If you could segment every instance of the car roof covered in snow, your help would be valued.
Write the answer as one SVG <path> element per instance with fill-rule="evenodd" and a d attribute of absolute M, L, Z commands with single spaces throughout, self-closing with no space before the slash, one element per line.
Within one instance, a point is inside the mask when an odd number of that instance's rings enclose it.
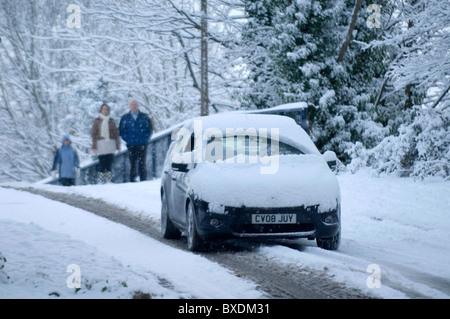
<path fill-rule="evenodd" d="M 253 127 L 259 133 L 261 129 L 265 129 L 269 136 L 273 136 L 275 129 L 278 129 L 280 141 L 298 148 L 306 153 L 315 154 L 320 154 L 317 148 L 303 128 L 296 123 L 292 118 L 280 115 L 262 114 L 256 114 L 236 113 L 222 113 L 196 118 L 185 122 L 184 128 L 194 132 L 194 129 L 201 130 L 203 134 L 206 130 L 217 129 L 221 131 L 225 134 L 227 129 L 236 131 L 239 129 L 247 130 Z"/>

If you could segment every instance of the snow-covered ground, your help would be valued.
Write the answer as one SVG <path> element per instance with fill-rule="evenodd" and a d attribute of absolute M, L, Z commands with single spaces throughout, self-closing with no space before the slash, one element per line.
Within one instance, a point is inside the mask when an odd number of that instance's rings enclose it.
<path fill-rule="evenodd" d="M 129 298 L 137 291 L 151 294 L 153 298 L 265 298 L 254 283 L 236 276 L 228 270 L 204 257 L 168 246 L 131 229 L 79 209 L 29 193 L 0 187 L 0 298 L 106 298 Z M 439 180 L 417 181 L 389 176 L 373 177 L 369 171 L 361 171 L 355 174 L 345 173 L 338 175 L 342 198 L 342 242 L 339 251 L 328 251 L 317 248 L 314 241 L 303 240 L 289 241 L 290 245 L 262 245 L 257 252 L 277 262 L 321 271 L 349 287 L 357 288 L 371 296 L 385 298 L 450 298 L 450 215 L 450 182 Z M 39 188 L 51 191 L 78 194 L 106 201 L 127 209 L 139 215 L 159 219 L 160 209 L 159 190 L 160 180 L 135 183 L 64 187 L 41 184 L 13 184 Z M 74 288 L 76 277 L 81 279 L 81 289 Z M 292 242 L 299 248 L 294 250 Z"/>
<path fill-rule="evenodd" d="M 161 243 L 138 232 L 85 211 L 29 193 L 8 189 L 0 188 L 0 252 L 6 260 L 0 274 L 0 298 L 130 298 L 137 292 L 151 294 L 151 298 L 259 298 L 263 295 L 256 290 L 255 284 L 239 278 L 224 268 L 200 256 L 176 249 Z M 92 196 L 109 195 L 103 197 L 121 199 L 123 203 L 136 203 L 131 208 L 152 214 L 156 214 L 159 204 L 152 196 L 145 197 L 155 188 L 156 182 L 145 183 L 86 187 L 75 187 L 69 191 L 80 192 L 92 191 Z M 75 286 L 78 273 L 80 278 L 81 290 Z"/>

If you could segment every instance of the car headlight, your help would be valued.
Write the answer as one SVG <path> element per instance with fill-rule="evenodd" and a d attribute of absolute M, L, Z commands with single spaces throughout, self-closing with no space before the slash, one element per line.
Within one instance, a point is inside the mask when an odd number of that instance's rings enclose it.
<path fill-rule="evenodd" d="M 338 223 L 339 219 L 336 211 L 331 211 L 333 212 L 326 213 L 322 213 L 321 216 L 321 220 L 326 224 L 333 224 Z"/>

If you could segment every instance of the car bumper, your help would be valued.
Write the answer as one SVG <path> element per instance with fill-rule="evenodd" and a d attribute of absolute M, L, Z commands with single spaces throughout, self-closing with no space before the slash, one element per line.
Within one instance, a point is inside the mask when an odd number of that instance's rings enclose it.
<path fill-rule="evenodd" d="M 210 211 L 207 203 L 202 201 L 196 201 L 196 215 L 199 235 L 204 238 L 224 237 L 251 238 L 310 238 L 308 239 L 333 237 L 340 231 L 340 211 L 339 204 L 336 209 L 329 212 L 322 213 L 318 213 L 318 206 L 301 207 L 273 208 L 268 209 L 241 207 L 224 207 L 222 212 L 219 213 Z M 252 214 L 262 214 L 296 214 L 296 222 L 292 224 L 252 224 Z"/>
<path fill-rule="evenodd" d="M 311 237 L 315 237 L 315 235 L 316 231 L 314 229 L 313 231 L 295 232 L 284 232 L 276 233 L 278 232 L 270 233 L 240 233 L 232 232 L 232 235 L 236 237 L 245 238 L 294 238 Z"/>

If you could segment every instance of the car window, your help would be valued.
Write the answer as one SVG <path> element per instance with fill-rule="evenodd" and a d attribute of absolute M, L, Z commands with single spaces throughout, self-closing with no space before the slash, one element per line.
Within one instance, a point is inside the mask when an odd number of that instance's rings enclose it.
<path fill-rule="evenodd" d="M 178 145 L 176 148 L 179 153 L 184 153 L 193 151 L 194 147 L 194 140 L 195 142 L 194 134 L 193 134 L 189 137 L 185 135 L 181 135 L 176 142 Z"/>
<path fill-rule="evenodd" d="M 192 152 L 194 150 L 195 142 L 194 134 L 193 132 L 189 140 L 187 140 L 187 142 L 183 149 L 185 153 L 188 152 Z"/>
<path fill-rule="evenodd" d="M 170 158 L 170 161 L 175 162 L 180 161 L 182 162 L 186 160 L 186 158 L 182 158 L 185 153 L 191 152 L 193 145 L 194 141 L 193 134 L 191 137 L 191 133 L 186 129 L 182 128 L 180 131 L 176 132 L 177 135 L 169 147 L 167 158 Z"/>
<path fill-rule="evenodd" d="M 295 147 L 285 143 L 281 142 L 279 142 L 279 150 L 278 150 L 280 155 L 298 155 L 305 154 L 305 153 Z"/>
<path fill-rule="evenodd" d="M 225 137 L 213 137 L 207 142 L 206 153 L 206 160 L 210 161 L 225 160 L 238 155 L 255 156 L 288 155 L 300 155 L 305 153 L 294 147 L 279 141 L 273 141 L 268 138 L 261 138 L 257 136 L 229 136 Z"/>

